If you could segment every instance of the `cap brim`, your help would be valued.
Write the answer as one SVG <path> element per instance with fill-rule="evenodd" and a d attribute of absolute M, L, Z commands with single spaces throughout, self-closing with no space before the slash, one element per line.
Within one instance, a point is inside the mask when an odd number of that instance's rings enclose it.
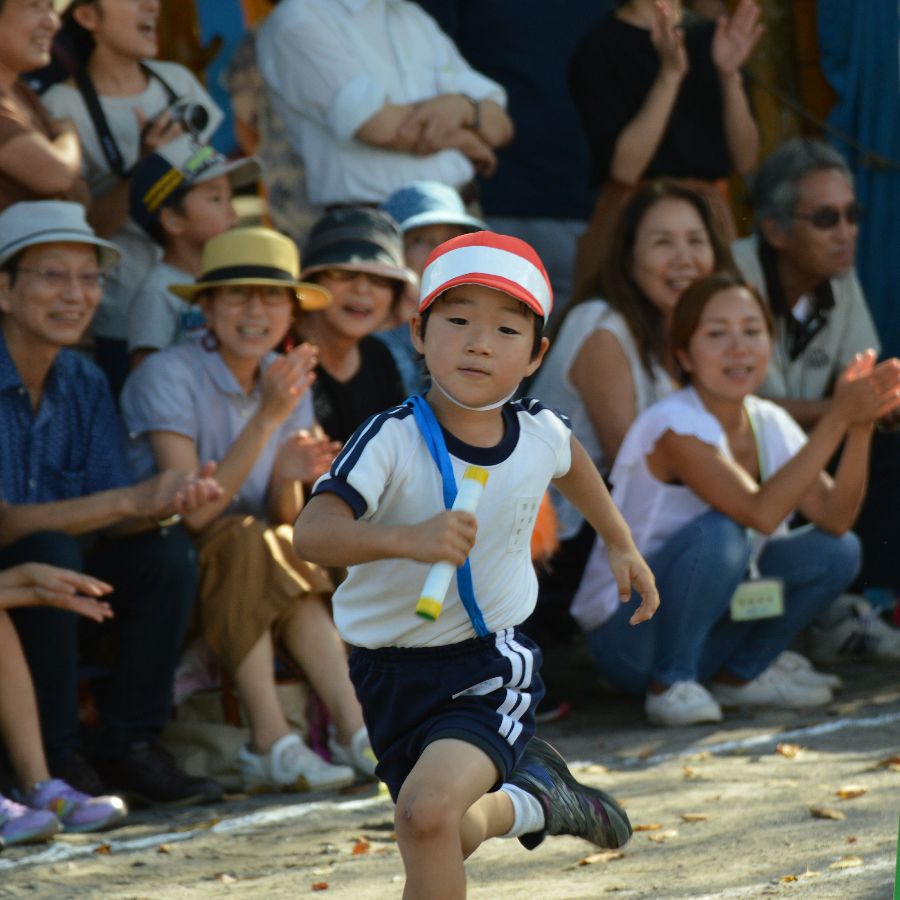
<path fill-rule="evenodd" d="M 227 176 L 232 187 L 236 189 L 243 187 L 258 181 L 261 175 L 261 167 L 257 157 L 245 157 L 240 159 L 226 162 L 222 164 L 216 164 L 203 172 L 200 177 L 192 181 L 185 181 L 181 187 L 188 189 L 193 186 L 200 184 L 221 176 Z"/>
<path fill-rule="evenodd" d="M 374 260 L 354 260 L 349 262 L 337 260 L 333 262 L 323 261 L 312 266 L 304 267 L 301 272 L 301 278 L 305 278 L 314 273 L 335 269 L 365 272 L 390 278 L 416 287 L 419 282 L 418 276 L 412 269 Z"/>
<path fill-rule="evenodd" d="M 197 282 L 190 284 L 178 284 L 168 285 L 168 290 L 177 296 L 189 302 L 195 302 L 199 294 L 203 291 L 226 285 L 257 285 L 283 287 L 293 290 L 302 310 L 319 310 L 328 305 L 332 298 L 328 290 L 316 284 L 302 281 L 293 282 L 277 279 L 270 279 L 258 277 L 248 277 L 246 278 L 234 278 L 204 282 Z"/>
<path fill-rule="evenodd" d="M 434 225 L 447 225 L 464 227 L 468 232 L 486 230 L 487 226 L 485 222 L 465 213 L 449 213 L 439 210 L 430 210 L 411 216 L 399 224 L 404 234 L 412 229 Z"/>
<path fill-rule="evenodd" d="M 502 276 L 480 273 L 476 275 L 468 273 L 446 281 L 428 295 L 420 300 L 418 307 L 419 313 L 423 312 L 434 303 L 438 297 L 453 288 L 465 285 L 476 285 L 488 287 L 508 295 L 521 302 L 544 321 L 545 313 L 536 302 L 534 298 L 522 285 L 517 282 Z"/>
<path fill-rule="evenodd" d="M 59 228 L 49 228 L 24 237 L 5 246 L 0 251 L 0 266 L 22 251 L 32 246 L 53 243 L 78 243 L 92 245 L 98 249 L 101 268 L 106 272 L 112 269 L 121 261 L 122 253 L 118 246 L 101 238 L 85 234 L 82 230 Z"/>

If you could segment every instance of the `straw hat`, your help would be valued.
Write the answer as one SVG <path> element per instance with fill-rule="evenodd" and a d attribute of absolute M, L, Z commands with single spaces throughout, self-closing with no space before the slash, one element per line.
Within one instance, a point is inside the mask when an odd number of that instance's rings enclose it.
<path fill-rule="evenodd" d="M 274 230 L 262 227 L 243 227 L 227 231 L 209 240 L 204 247 L 202 257 L 202 272 L 195 283 L 169 285 L 169 291 L 192 303 L 202 291 L 225 285 L 261 285 L 287 287 L 293 290 L 303 310 L 319 310 L 332 301 L 330 292 L 318 285 L 301 281 L 299 252 L 295 243 L 289 238 Z"/>

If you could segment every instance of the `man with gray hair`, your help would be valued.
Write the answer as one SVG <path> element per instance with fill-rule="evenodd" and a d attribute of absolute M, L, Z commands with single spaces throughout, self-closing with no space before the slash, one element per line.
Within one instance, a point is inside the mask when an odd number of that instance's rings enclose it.
<path fill-rule="evenodd" d="M 767 297 L 775 317 L 776 332 L 766 380 L 758 392 L 780 403 L 803 427 L 810 429 L 828 409 L 834 382 L 856 353 L 881 346 L 853 266 L 860 214 L 850 171 L 840 154 L 821 140 L 798 138 L 786 142 L 763 162 L 755 178 L 751 196 L 756 218 L 756 234 L 732 244 L 733 256 L 742 274 Z M 900 661 L 900 633 L 885 623 L 864 597 L 844 593 L 811 627 L 805 652 L 817 662 L 826 664 L 852 656 Z"/>
<path fill-rule="evenodd" d="M 784 406 L 804 428 L 812 427 L 829 406 L 834 381 L 857 352 L 870 348 L 881 348 L 854 266 L 860 209 L 855 197 L 851 173 L 839 153 L 820 140 L 796 138 L 782 145 L 764 161 L 754 179 L 751 198 L 756 216 L 756 234 L 732 244 L 732 251 L 741 273 L 766 296 L 776 319 L 777 331 L 767 377 L 759 392 Z"/>

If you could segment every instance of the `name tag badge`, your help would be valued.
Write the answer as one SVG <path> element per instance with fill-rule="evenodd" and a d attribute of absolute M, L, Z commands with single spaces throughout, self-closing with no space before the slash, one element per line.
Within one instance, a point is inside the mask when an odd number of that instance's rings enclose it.
<path fill-rule="evenodd" d="M 783 583 L 778 579 L 758 578 L 741 583 L 731 599 L 731 619 L 736 622 L 749 621 L 780 616 L 784 613 Z"/>

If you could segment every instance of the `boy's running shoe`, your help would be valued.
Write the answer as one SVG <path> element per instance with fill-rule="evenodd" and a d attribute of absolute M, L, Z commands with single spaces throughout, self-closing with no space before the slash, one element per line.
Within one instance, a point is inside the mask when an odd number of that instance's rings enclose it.
<path fill-rule="evenodd" d="M 522 835 L 518 839 L 523 846 L 530 850 L 538 846 L 547 835 L 571 835 L 583 838 L 600 847 L 617 848 L 624 845 L 633 833 L 627 814 L 607 792 L 581 784 L 574 778 L 560 754 L 545 741 L 534 736 L 528 744 L 520 761 L 509 778 L 510 782 L 533 796 L 540 802 L 545 814 L 545 826 L 542 830 Z"/>

